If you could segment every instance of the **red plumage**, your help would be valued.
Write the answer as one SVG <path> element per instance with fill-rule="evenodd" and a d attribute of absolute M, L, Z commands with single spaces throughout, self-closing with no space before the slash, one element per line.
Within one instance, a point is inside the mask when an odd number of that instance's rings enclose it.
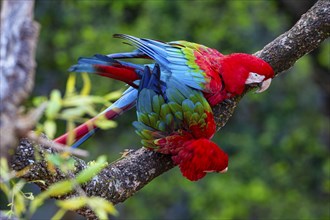
<path fill-rule="evenodd" d="M 204 138 L 199 139 L 185 142 L 183 146 L 176 156 L 172 156 L 173 161 L 178 164 L 181 171 L 183 175 L 187 178 L 192 181 L 198 180 L 202 178 L 209 172 L 225 172 L 228 166 L 228 158 L 227 154 L 222 151 L 217 145 L 208 139 Z"/>
<path fill-rule="evenodd" d="M 124 82 L 131 86 L 135 87 L 137 86 L 133 83 L 134 81 L 139 79 L 139 76 L 138 76 L 133 68 L 121 65 L 115 66 L 111 66 L 95 64 L 95 65 L 92 66 L 95 68 L 95 73 L 99 75 L 103 76 Z"/>

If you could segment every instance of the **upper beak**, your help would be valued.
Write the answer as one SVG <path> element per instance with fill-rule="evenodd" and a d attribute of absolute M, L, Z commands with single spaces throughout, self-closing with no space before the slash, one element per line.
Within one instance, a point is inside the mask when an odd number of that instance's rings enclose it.
<path fill-rule="evenodd" d="M 270 78 L 266 80 L 262 82 L 261 81 L 260 87 L 256 92 L 256 93 L 260 93 L 268 89 L 271 83 L 272 79 Z"/>

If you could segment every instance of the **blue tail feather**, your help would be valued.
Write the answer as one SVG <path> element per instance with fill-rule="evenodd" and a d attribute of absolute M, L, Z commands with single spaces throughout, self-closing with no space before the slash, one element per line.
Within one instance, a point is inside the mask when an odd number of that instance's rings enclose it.
<path fill-rule="evenodd" d="M 121 114 L 126 111 L 127 111 L 135 106 L 136 102 L 137 96 L 138 91 L 135 89 L 131 87 L 127 89 L 119 99 L 106 109 L 103 111 L 97 116 L 96 117 L 103 115 L 112 110 L 117 109 L 122 111 L 122 113 Z M 99 130 L 101 130 L 97 127 L 93 129 L 92 129 L 81 138 L 74 143 L 71 147 L 76 148 L 78 147 L 91 137 L 91 136 Z"/>
<path fill-rule="evenodd" d="M 83 144 L 86 141 L 94 134 L 99 130 L 99 128 L 95 128 L 93 129 L 86 134 L 80 139 L 76 141 L 72 146 L 71 144 L 71 148 L 76 148 Z"/>

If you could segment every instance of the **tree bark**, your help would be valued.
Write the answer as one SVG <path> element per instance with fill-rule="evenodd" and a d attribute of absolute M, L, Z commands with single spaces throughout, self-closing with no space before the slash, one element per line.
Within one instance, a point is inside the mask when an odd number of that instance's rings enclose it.
<path fill-rule="evenodd" d="M 141 147 L 140 149 L 131 151 L 122 158 L 106 167 L 92 180 L 81 187 L 88 196 L 100 196 L 116 204 L 124 201 L 159 175 L 174 167 L 171 158 L 166 155 L 159 154 Z M 326 0 L 319 0 L 291 29 L 283 34 L 267 45 L 260 51 L 254 54 L 270 63 L 277 75 L 293 66 L 298 59 L 316 48 L 326 39 L 330 36 L 330 1 Z M 24 139 L 16 150 L 16 153 L 11 162 L 13 169 L 18 171 L 30 165 L 29 171 L 22 177 L 29 181 L 42 179 L 46 181 L 48 185 L 39 185 L 42 189 L 46 189 L 51 184 L 64 179 L 66 176 L 59 171 L 55 175 L 47 170 L 46 162 L 43 157 L 46 152 L 55 153 L 54 150 L 46 146 L 41 146 L 37 148 L 42 159 L 37 161 L 34 156 L 35 149 L 30 141 Z M 243 96 L 237 97 L 220 104 L 213 109 L 219 129 L 224 126 L 233 113 L 238 103 Z M 86 163 L 76 157 L 76 172 L 80 171 L 86 167 Z M 87 217 L 94 218 L 94 214 L 87 209 L 82 209 L 77 212 Z M 7 91 L 14 91 L 13 85 L 8 83 Z M 74 196 L 74 194 L 62 197 L 62 199 Z M 17 81 L 18 86 L 23 81 Z M 13 104 L 13 108 L 18 106 Z M 17 135 L 13 137 L 17 140 Z M 12 145 L 13 142 L 8 144 Z"/>
<path fill-rule="evenodd" d="M 2 2 L 0 34 L 1 32 L 0 55 L 0 71 L 1 69 L 0 80 L 1 84 L 0 91 L 0 98 L 1 102 L 0 109 L 0 137 L 1 143 L 0 148 L 1 154 L 6 155 L 12 154 L 14 149 L 18 144 L 18 140 L 26 131 L 31 130 L 33 125 L 29 123 L 25 123 L 24 116 L 18 113 L 19 106 L 29 95 L 33 87 L 34 82 L 35 62 L 35 52 L 39 30 L 39 25 L 33 19 L 34 1 L 12 1 L 6 0 Z"/>

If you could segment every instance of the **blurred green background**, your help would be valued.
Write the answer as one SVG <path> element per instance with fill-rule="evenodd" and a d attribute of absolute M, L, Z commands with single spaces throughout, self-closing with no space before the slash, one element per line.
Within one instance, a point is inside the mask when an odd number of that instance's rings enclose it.
<path fill-rule="evenodd" d="M 320 48 L 299 60 L 294 67 L 277 77 L 268 91 L 259 95 L 250 93 L 243 99 L 234 115 L 223 129 L 213 139 L 229 154 L 230 160 L 229 171 L 225 174 L 209 174 L 199 182 L 190 182 L 181 176 L 177 167 L 157 178 L 124 203 L 116 206 L 120 214 L 116 219 L 269 219 L 330 219 L 330 208 L 329 107 L 329 56 L 330 44 L 328 39 Z M 132 50 L 130 46 L 122 44 L 120 40 L 111 38 L 114 33 L 123 33 L 165 41 L 178 40 L 186 40 L 200 43 L 219 50 L 223 53 L 241 52 L 254 53 L 291 27 L 299 18 L 316 1 L 261 1 L 236 0 L 164 1 L 159 0 L 139 1 L 120 1 L 80 0 L 50 1 L 38 0 L 36 4 L 36 19 L 42 26 L 38 45 L 36 83 L 33 95 L 49 95 L 50 91 L 57 88 L 64 92 L 66 80 L 68 75 L 67 68 L 81 56 L 90 56 L 96 53 L 106 54 Z M 106 154 L 110 160 L 116 159 L 125 148 L 138 148 L 141 144 L 131 125 L 136 113 L 132 111 L 119 118 L 117 128 L 100 132 L 82 146 L 93 154 L 88 160 L 94 159 L 101 154 Z M 93 84 L 93 94 L 100 95 L 126 87 L 119 83 L 96 76 L 91 76 Z M 57 210 L 49 204 L 35 215 L 34 219 L 50 218 Z M 60 128 L 58 135 L 64 132 L 65 122 L 59 122 Z M 80 219 L 79 215 L 67 214 L 67 219 Z"/>

